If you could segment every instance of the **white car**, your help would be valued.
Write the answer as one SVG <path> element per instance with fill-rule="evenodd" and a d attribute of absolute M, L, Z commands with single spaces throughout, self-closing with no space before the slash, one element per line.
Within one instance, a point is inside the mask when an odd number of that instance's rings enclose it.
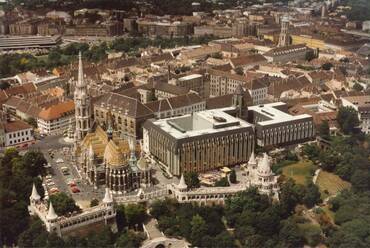
<path fill-rule="evenodd" d="M 56 161 L 56 163 L 64 163 L 64 160 L 60 158 L 59 157 Z"/>
<path fill-rule="evenodd" d="M 46 184 L 50 187 L 51 186 L 55 186 L 55 184 L 52 180 L 51 182 L 49 182 Z"/>
<path fill-rule="evenodd" d="M 48 175 L 44 178 L 48 179 L 52 179 L 52 176 L 50 175 Z"/>

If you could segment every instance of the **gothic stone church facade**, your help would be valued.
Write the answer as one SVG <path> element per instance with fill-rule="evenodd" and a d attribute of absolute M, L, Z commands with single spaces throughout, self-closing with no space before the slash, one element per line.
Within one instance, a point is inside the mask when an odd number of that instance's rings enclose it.
<path fill-rule="evenodd" d="M 78 82 L 76 82 L 74 95 L 76 122 L 75 127 L 76 127 L 74 136 L 76 161 L 82 172 L 83 177 L 96 188 L 102 185 L 109 188 L 113 194 L 119 194 L 128 192 L 143 186 L 148 186 L 151 182 L 151 169 L 147 160 L 142 157 L 137 161 L 137 157 L 140 153 L 140 148 L 135 145 L 136 141 L 122 137 L 118 134 L 114 135 L 111 118 L 106 132 L 98 124 L 93 132 L 92 123 L 91 100 L 88 91 L 88 85 L 84 79 L 82 61 L 80 53 L 79 58 Z"/>

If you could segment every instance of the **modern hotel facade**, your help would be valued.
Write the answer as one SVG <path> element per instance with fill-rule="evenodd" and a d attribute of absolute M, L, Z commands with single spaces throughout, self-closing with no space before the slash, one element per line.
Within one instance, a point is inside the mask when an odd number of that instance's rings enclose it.
<path fill-rule="evenodd" d="M 219 167 L 237 165 L 248 161 L 249 156 L 254 148 L 254 133 L 252 125 L 238 118 L 231 116 L 226 112 L 234 110 L 234 108 L 207 110 L 183 116 L 157 120 L 148 120 L 144 125 L 143 150 L 148 154 L 150 153 L 154 158 L 166 166 L 170 173 L 178 176 L 185 172 L 193 171 L 202 172 L 208 171 Z"/>
<path fill-rule="evenodd" d="M 287 113 L 287 105 L 282 102 L 273 103 L 262 105 L 252 106 L 248 108 L 249 121 L 255 124 L 255 130 L 257 145 L 264 147 L 267 146 L 284 146 L 296 144 L 311 140 L 315 137 L 315 130 L 312 116 L 307 114 L 298 115 L 294 116 Z"/>

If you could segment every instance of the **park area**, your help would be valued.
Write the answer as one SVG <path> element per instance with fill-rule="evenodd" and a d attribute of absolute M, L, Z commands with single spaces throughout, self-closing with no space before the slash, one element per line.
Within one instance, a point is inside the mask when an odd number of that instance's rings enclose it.
<path fill-rule="evenodd" d="M 322 198 L 325 199 L 326 197 L 334 195 L 343 190 L 351 187 L 350 183 L 343 180 L 338 176 L 332 173 L 331 173 L 324 171 L 320 171 L 320 172 L 317 178 L 316 184 L 319 188 L 322 195 Z"/>
<path fill-rule="evenodd" d="M 305 184 L 307 179 L 312 181 L 312 177 L 316 167 L 311 161 L 307 160 L 303 161 L 300 161 L 296 163 L 286 166 L 282 168 L 282 173 L 285 177 L 294 179 L 296 183 L 301 184 Z"/>

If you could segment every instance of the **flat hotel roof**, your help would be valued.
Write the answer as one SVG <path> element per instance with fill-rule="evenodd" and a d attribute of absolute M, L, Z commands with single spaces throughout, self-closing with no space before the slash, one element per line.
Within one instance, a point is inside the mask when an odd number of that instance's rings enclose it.
<path fill-rule="evenodd" d="M 270 120 L 262 121 L 258 122 L 258 125 L 262 126 L 266 126 L 279 123 L 292 121 L 299 120 L 306 118 L 312 118 L 312 116 L 307 114 L 297 115 L 290 115 L 290 114 L 280 110 L 276 107 L 280 107 L 286 105 L 285 103 L 281 102 L 276 102 L 274 103 L 273 103 L 248 107 L 248 109 L 256 112 L 268 118 L 270 118 Z"/>

